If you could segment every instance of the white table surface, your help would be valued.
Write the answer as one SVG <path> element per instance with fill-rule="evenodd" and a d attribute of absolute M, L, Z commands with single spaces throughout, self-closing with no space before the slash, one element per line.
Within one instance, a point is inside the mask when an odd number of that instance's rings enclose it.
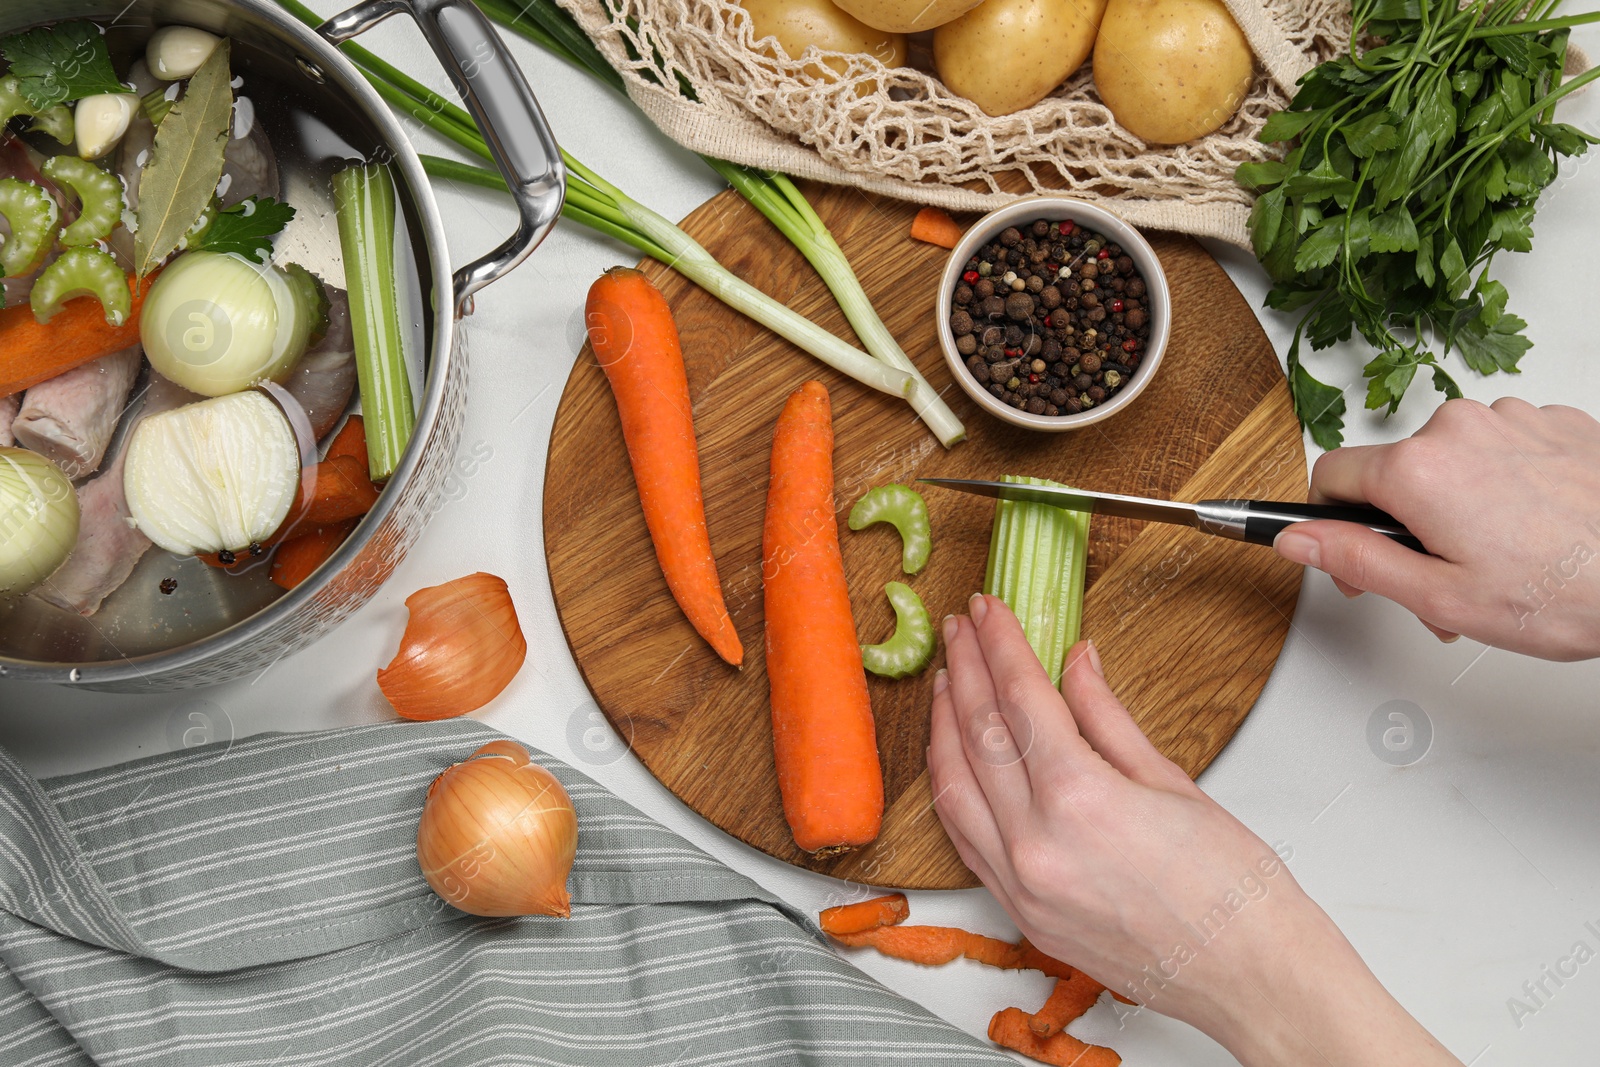
<path fill-rule="evenodd" d="M 1534 1004 L 1522 988 L 1583 943 L 1600 951 L 1600 711 L 1600 664 L 1550 665 L 1464 641 L 1442 646 L 1402 609 L 1370 596 L 1347 602 L 1323 575 L 1306 578 L 1292 630 L 1272 679 L 1238 734 L 1200 783 L 1267 841 L 1291 850 L 1290 869 L 1341 926 L 1394 994 L 1464 1062 L 1481 1065 L 1593 1063 L 1593 1019 L 1600 1010 L 1600 962 L 1589 962 Z M 481 294 L 471 326 L 472 392 L 462 448 L 489 452 L 377 598 L 327 639 L 256 678 L 199 692 L 133 697 L 0 682 L 0 741 L 38 777 L 91 768 L 176 748 L 197 710 L 235 736 L 382 721 L 393 715 L 375 686 L 373 670 L 393 656 L 410 591 L 480 569 L 507 578 L 530 643 L 527 667 L 479 719 L 573 763 L 638 807 L 802 908 L 814 909 L 841 885 L 758 854 L 697 818 L 615 742 L 586 692 L 558 626 L 544 561 L 540 507 L 547 441 L 558 399 L 579 343 L 583 294 L 602 268 L 636 259 L 629 250 L 563 223 L 516 275 Z M 1502 255 L 1496 267 L 1535 343 L 1520 376 L 1483 379 L 1451 360 L 1468 395 L 1487 401 L 1506 394 L 1600 410 L 1600 365 L 1593 353 L 1600 150 L 1572 163 L 1542 201 L 1531 255 Z M 681 217 L 721 188 L 718 178 L 616 97 L 518 39 L 514 46 L 562 142 L 580 159 L 669 217 Z M 928 970 L 862 952 L 853 961 L 883 982 L 977 1035 L 1000 1006 L 1042 1004 L 1050 982 L 1036 973 L 1000 973 L 966 961 Z M 1073 1029 L 1087 1040 L 1113 1044 L 1131 1067 L 1197 1067 L 1235 1062 L 1200 1032 L 1149 1012 L 1123 1020 L 1103 1003 Z M 1422 380 L 1390 420 L 1362 413 L 1361 349 L 1350 344 L 1306 360 L 1324 380 L 1347 385 L 1349 443 L 1395 440 L 1421 425 L 1438 400 Z M 439 196 L 457 263 L 483 252 L 511 230 L 513 213 L 496 195 L 444 187 Z M 1367 722 L 1383 704 L 1408 700 L 1432 723 L 1432 748 L 1413 766 L 1391 766 L 1367 744 Z M 958 924 L 1005 937 L 1016 931 L 985 890 L 912 893 L 913 922 Z M 447 86 L 412 27 L 396 23 L 369 34 L 367 44 L 442 90 Z M 1253 306 L 1259 306 L 1266 280 L 1248 255 L 1213 248 Z M 1564 120 L 1600 130 L 1600 98 L 1592 90 L 1564 107 Z M 1291 332 L 1286 318 L 1263 311 L 1263 321 L 1281 356 Z M 1584 27 L 1574 38 L 1600 56 L 1600 33 Z M 1514 1020 L 1509 997 L 1537 1010 Z"/>

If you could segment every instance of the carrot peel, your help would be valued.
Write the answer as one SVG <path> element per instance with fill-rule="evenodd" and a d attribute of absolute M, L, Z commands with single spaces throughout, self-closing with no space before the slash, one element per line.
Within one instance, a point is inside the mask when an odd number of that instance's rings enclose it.
<path fill-rule="evenodd" d="M 1122 1061 L 1120 1055 L 1111 1049 L 1086 1043 L 1061 1030 L 1047 1037 L 1040 1036 L 1030 1026 L 1030 1015 L 1021 1008 L 1008 1007 L 994 1014 L 988 1029 L 990 1039 L 1000 1045 L 1041 1062 L 1059 1067 L 1119 1067 Z"/>
<path fill-rule="evenodd" d="M 832 907 L 820 912 L 819 925 L 824 932 L 833 935 L 848 935 L 882 927 L 896 925 L 904 921 L 909 915 L 909 906 L 904 893 L 896 893 L 851 904 Z"/>
<path fill-rule="evenodd" d="M 1082 1016 L 1095 1004 L 1105 987 L 1084 973 L 1076 972 L 1070 977 L 1058 978 L 1049 997 L 1043 1006 L 1029 1018 L 1029 1026 L 1039 1036 L 1048 1037 L 1062 1030 L 1069 1023 Z"/>

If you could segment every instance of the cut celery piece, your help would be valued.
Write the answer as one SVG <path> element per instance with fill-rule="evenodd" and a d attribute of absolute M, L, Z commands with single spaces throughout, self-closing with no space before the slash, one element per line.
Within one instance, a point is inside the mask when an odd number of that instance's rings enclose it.
<path fill-rule="evenodd" d="M 930 664 L 935 648 L 935 638 L 930 616 L 919 596 L 902 582 L 889 581 L 884 588 L 896 615 L 896 629 L 889 641 L 861 647 L 864 668 L 875 675 L 898 679 L 918 674 Z"/>
<path fill-rule="evenodd" d="M 1000 500 L 997 505 L 983 592 L 1000 597 L 1019 619 L 1030 644 L 1055 684 L 1059 684 L 1066 652 L 1078 639 L 1081 629 L 1090 514 L 1037 503 Z M 1050 480 L 1006 475 L 1002 481 L 1041 486 L 1060 486 Z"/>
<path fill-rule="evenodd" d="M 921 495 L 909 487 L 901 484 L 889 484 L 869 490 L 852 508 L 847 521 L 850 529 L 858 531 L 879 522 L 888 522 L 896 528 L 902 538 L 902 570 L 908 574 L 916 574 L 927 564 L 931 550 L 931 529 L 927 507 Z"/>
<path fill-rule="evenodd" d="M 0 126 L 10 122 L 14 117 L 23 116 L 32 119 L 32 127 L 44 132 L 62 145 L 70 145 L 74 138 L 74 123 L 71 110 L 63 105 L 40 109 L 31 104 L 21 92 L 19 81 L 13 74 L 0 78 Z"/>
<path fill-rule="evenodd" d="M 31 291 L 30 302 L 36 320 L 42 324 L 50 321 L 68 300 L 83 296 L 94 296 L 101 304 L 108 324 L 118 328 L 126 322 L 131 312 L 131 293 L 127 276 L 109 253 L 99 248 L 70 248 L 40 273 Z"/>
<path fill-rule="evenodd" d="M 62 155 L 52 157 L 43 164 L 42 173 L 45 178 L 69 189 L 79 199 L 81 206 L 79 218 L 61 230 L 60 242 L 68 247 L 90 245 L 107 237 L 121 221 L 125 206 L 121 180 L 98 166 L 74 156 Z"/>
<path fill-rule="evenodd" d="M 54 198 L 38 185 L 12 178 L 0 179 L 0 215 L 4 216 L 11 231 L 0 247 L 0 273 L 9 278 L 33 273 L 54 243 L 59 215 L 59 208 Z"/>

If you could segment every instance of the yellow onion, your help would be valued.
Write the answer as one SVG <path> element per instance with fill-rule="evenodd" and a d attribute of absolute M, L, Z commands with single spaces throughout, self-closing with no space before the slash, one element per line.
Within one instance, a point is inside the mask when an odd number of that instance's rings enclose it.
<path fill-rule="evenodd" d="M 578 818 L 569 796 L 555 776 L 530 758 L 527 748 L 509 739 L 484 745 L 468 760 L 446 769 L 430 786 L 418 830 L 418 860 L 428 885 L 446 902 L 470 914 L 495 917 L 539 915 L 569 917 L 570 903 L 566 882 L 576 855 Z"/>
<path fill-rule="evenodd" d="M 484 706 L 506 688 L 522 666 L 528 649 L 505 581 L 496 576 L 480 572 L 444 584 L 419 590 L 404 602 L 411 613 L 395 659 L 377 672 L 377 684 L 400 716 L 416 720 L 432 720 L 458 716 Z"/>

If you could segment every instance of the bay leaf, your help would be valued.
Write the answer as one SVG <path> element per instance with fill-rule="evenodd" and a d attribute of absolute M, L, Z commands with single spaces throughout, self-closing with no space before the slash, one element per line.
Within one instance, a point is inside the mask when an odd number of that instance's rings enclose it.
<path fill-rule="evenodd" d="M 222 176 L 233 108 L 229 42 L 224 38 L 190 80 L 185 93 L 158 126 L 150 158 L 141 175 L 135 239 L 135 266 L 141 277 L 149 273 L 171 254 L 206 210 Z"/>

